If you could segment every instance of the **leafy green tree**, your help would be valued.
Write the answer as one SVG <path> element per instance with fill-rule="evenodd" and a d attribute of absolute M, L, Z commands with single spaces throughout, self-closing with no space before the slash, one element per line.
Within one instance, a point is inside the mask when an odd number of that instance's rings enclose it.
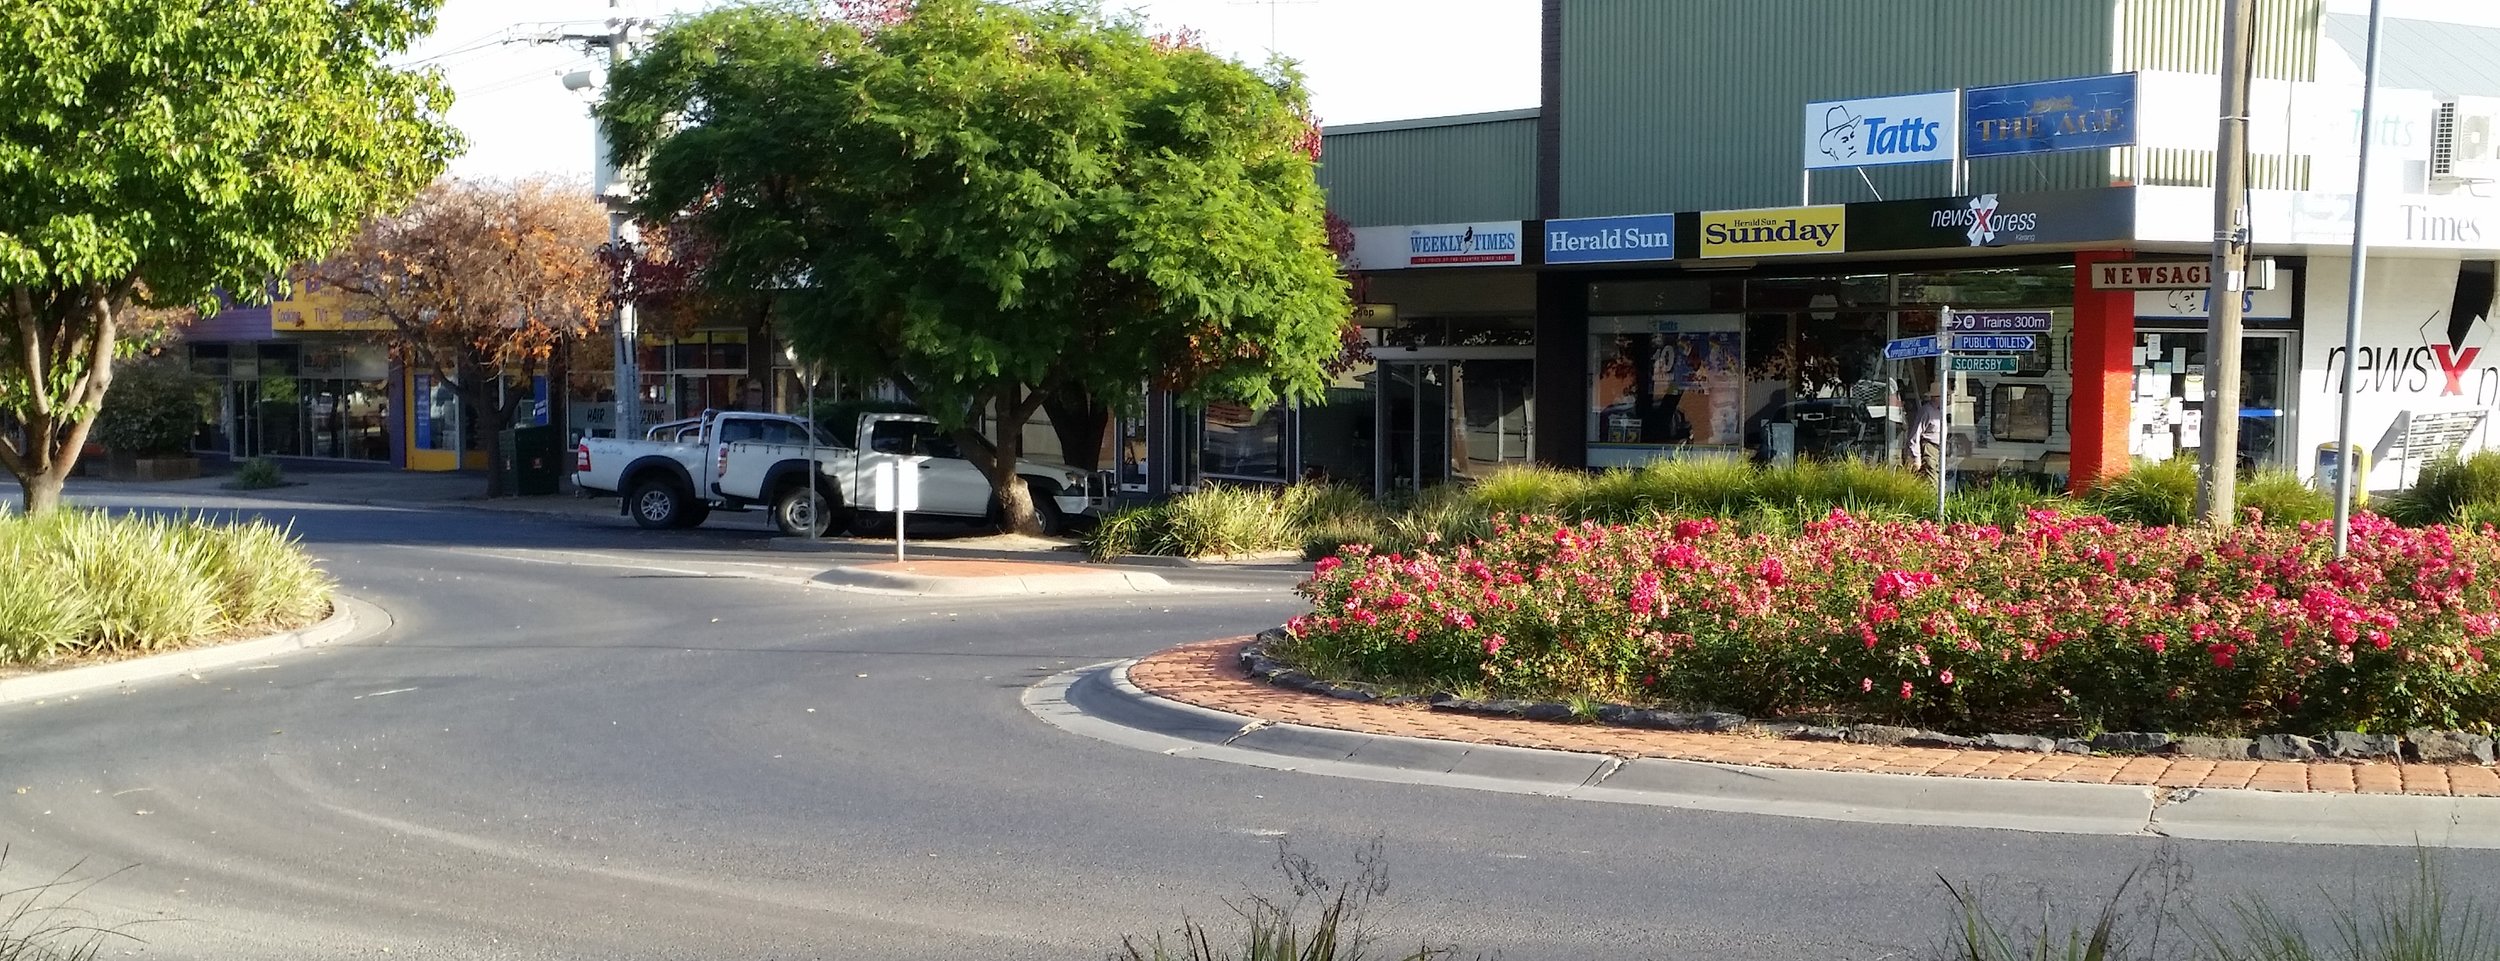
<path fill-rule="evenodd" d="M 131 326 L 154 307 L 218 308 L 218 291 L 256 292 L 291 264 L 321 256 L 374 210 L 395 207 L 436 176 L 459 145 L 457 134 L 440 119 L 450 93 L 435 74 L 394 69 L 383 60 L 429 30 L 439 0 L 259 0 L 205 4 L 192 0 L 9 0 L 0 3 L 0 463 L 19 481 L 29 513 L 53 509 L 111 386 L 113 361 L 131 350 Z"/>
<path fill-rule="evenodd" d="M 941 420 L 991 482 L 1012 529 L 1032 531 L 1038 522 L 1015 469 L 1025 425 L 1049 395 L 1132 396 L 1145 383 L 1259 404 L 1320 396 L 1350 308 L 1324 225 L 1305 88 L 1287 64 L 1256 71 L 1080 2 L 1017 6 L 988 0 L 921 0 L 818 11 L 803 5 L 746 6 L 707 13 L 663 30 L 648 53 L 616 72 L 600 115 L 621 162 L 643 165 L 642 212 L 712 237 L 702 282 L 720 291 L 773 291 L 781 327 L 800 349 L 836 368 L 887 377 Z"/>

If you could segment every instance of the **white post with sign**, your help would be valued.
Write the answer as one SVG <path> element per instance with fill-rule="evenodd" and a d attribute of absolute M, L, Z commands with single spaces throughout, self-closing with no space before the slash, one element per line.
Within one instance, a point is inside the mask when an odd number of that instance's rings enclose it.
<path fill-rule="evenodd" d="M 903 562 L 906 558 L 906 514 L 920 508 L 920 465 L 926 457 L 910 456 L 876 464 L 872 469 L 873 509 L 893 514 L 896 562 Z"/>
<path fill-rule="evenodd" d="M 1938 433 L 1935 469 L 1937 480 L 1937 519 L 1940 524 L 1945 521 L 1948 497 L 1947 466 L 1950 448 L 1952 394 L 1950 377 L 1955 311 L 1949 306 L 1942 308 L 1940 319 L 1937 386 L 1938 396 Z"/>

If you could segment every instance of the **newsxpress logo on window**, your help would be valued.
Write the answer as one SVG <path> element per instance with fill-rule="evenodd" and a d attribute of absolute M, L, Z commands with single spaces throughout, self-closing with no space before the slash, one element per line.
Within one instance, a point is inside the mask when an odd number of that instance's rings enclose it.
<path fill-rule="evenodd" d="M 1950 161 L 1957 155 L 1960 105 L 1957 91 L 1853 100 L 1813 102 L 1806 105 L 1803 165 L 1807 170 Z"/>
<path fill-rule="evenodd" d="M 1521 263 L 1521 221 L 1416 226 L 1409 228 L 1407 267 L 1471 265 L 1515 265 Z"/>
<path fill-rule="evenodd" d="M 1836 253 L 1846 251 L 1845 207 L 1838 205 L 1708 212 L 1701 215 L 1699 257 L 1711 258 L 1822 253 Z"/>
<path fill-rule="evenodd" d="M 1548 264 L 1670 260 L 1675 257 L 1674 244 L 1675 223 L 1673 214 L 1660 214 L 1550 220 L 1545 223 L 1545 259 Z"/>

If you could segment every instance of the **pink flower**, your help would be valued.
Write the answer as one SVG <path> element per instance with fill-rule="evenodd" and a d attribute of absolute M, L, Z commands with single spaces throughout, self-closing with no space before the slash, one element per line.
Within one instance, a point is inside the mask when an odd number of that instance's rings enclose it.
<path fill-rule="evenodd" d="M 1954 672 L 1949 669 L 1944 669 L 1938 676 L 1940 683 L 1949 686 L 1954 683 Z"/>
<path fill-rule="evenodd" d="M 1901 685 L 1900 695 L 1903 700 L 1909 700 L 1913 698 L 1914 694 L 1914 688 L 1912 682 L 1907 681 L 1903 681 Z"/>
<path fill-rule="evenodd" d="M 1487 655 L 1496 654 L 1506 643 L 1506 639 L 1501 635 L 1497 633 L 1488 635 L 1483 642 L 1483 649 Z"/>
<path fill-rule="evenodd" d="M 1863 692 L 1871 692 L 1873 687 L 1871 677 L 1867 678 L 1862 678 L 1861 688 Z"/>
<path fill-rule="evenodd" d="M 2145 642 L 2157 654 L 2166 653 L 2167 637 L 2163 634 L 2157 633 L 2146 636 Z"/>

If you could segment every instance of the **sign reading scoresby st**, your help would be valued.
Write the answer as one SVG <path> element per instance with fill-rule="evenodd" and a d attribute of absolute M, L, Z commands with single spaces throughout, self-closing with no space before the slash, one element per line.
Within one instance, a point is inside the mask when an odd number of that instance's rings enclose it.
<path fill-rule="evenodd" d="M 1675 258 L 1675 219 L 1673 214 L 1657 214 L 1549 220 L 1545 222 L 1545 261 L 1550 264 L 1670 260 Z"/>
<path fill-rule="evenodd" d="M 2128 241 L 2133 232 L 2135 201 L 2128 188 L 2100 188 L 2023 194 L 1995 194 L 1849 204 L 1848 231 L 1852 248 L 1860 251 L 1945 249 Z"/>
<path fill-rule="evenodd" d="M 1521 222 L 1508 221 L 1417 226 L 1408 228 L 1407 267 L 1516 265 L 1522 263 Z"/>
<path fill-rule="evenodd" d="M 1959 151 L 1958 91 L 1807 103 L 1804 129 L 1804 168 L 1817 169 L 1951 161 Z"/>
<path fill-rule="evenodd" d="M 1714 258 L 1846 252 L 1847 248 L 1846 208 L 1839 205 L 1717 211 L 1700 214 L 1700 258 Z"/>
<path fill-rule="evenodd" d="M 2136 143 L 2137 76 L 2128 73 L 1974 88 L 1964 91 L 1962 109 L 1965 155 L 1973 157 L 1998 156 L 2128 146 Z"/>

